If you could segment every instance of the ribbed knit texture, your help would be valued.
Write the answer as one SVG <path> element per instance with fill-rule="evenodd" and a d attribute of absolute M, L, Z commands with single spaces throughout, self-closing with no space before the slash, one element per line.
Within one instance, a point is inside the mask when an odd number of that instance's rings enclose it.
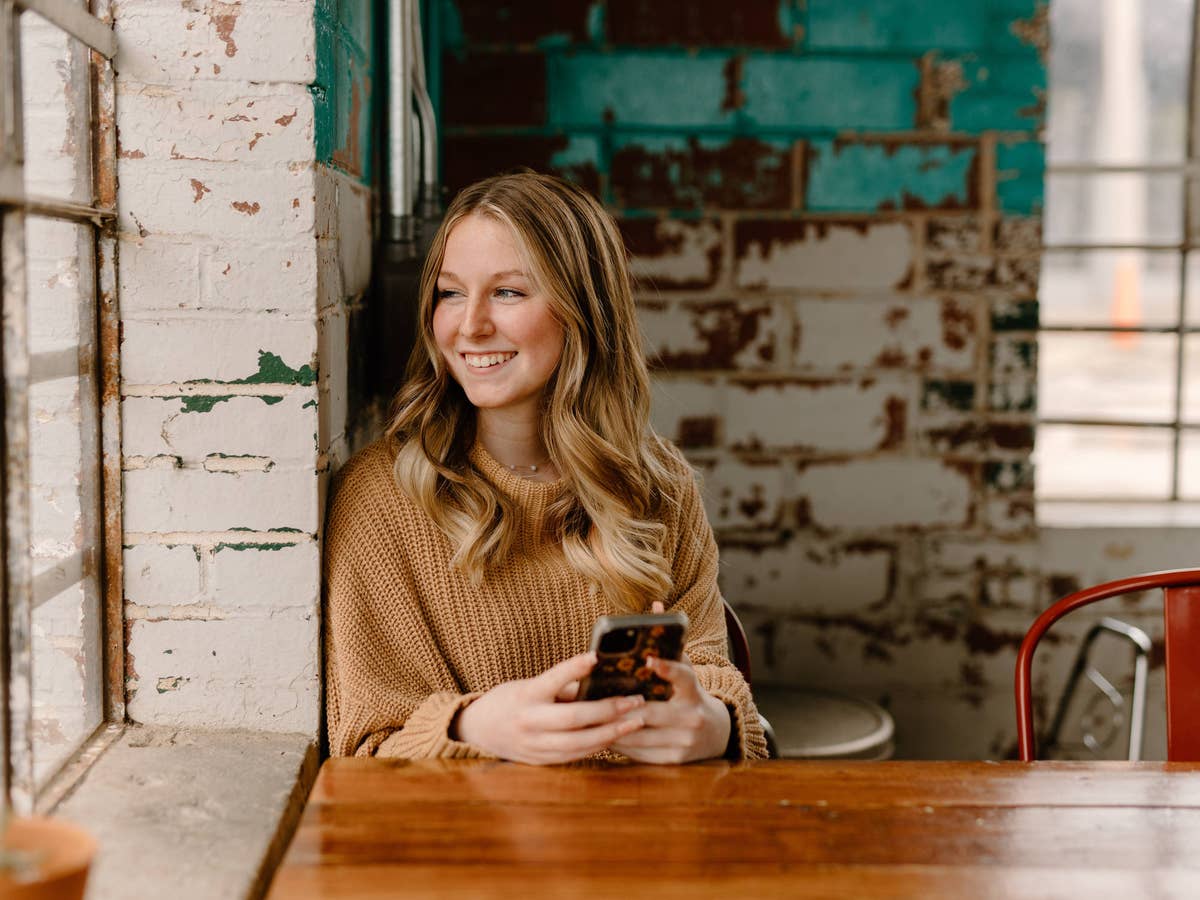
<path fill-rule="evenodd" d="M 500 682 L 536 676 L 560 661 L 587 650 L 593 624 L 600 615 L 617 612 L 566 561 L 558 544 L 541 536 L 546 507 L 561 491 L 561 483 L 534 482 L 513 474 L 477 444 L 469 457 L 483 475 L 514 501 L 522 525 L 511 556 L 476 585 L 450 563 L 454 548 L 429 517 L 399 489 L 393 477 L 394 443 L 384 438 L 361 451 L 343 468 L 328 519 L 325 545 L 327 713 L 330 753 L 335 756 L 472 757 L 487 755 L 477 747 L 451 739 L 447 729 L 458 710 Z M 690 466 L 679 456 L 672 467 L 679 479 L 681 503 L 664 511 L 674 588 L 666 609 L 686 611 L 690 622 L 686 651 L 702 685 L 730 708 L 736 733 L 731 743 L 745 759 L 766 757 L 765 740 L 748 687 L 728 658 L 723 610 L 717 586 L 717 549 Z"/>

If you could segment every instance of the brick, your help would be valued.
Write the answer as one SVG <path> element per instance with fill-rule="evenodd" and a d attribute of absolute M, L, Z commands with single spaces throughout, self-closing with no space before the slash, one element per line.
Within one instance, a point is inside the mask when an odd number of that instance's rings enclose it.
<path fill-rule="evenodd" d="M 971 51 L 986 49 L 1032 53 L 1034 48 L 1023 42 L 1013 27 L 1019 15 L 1034 17 L 1037 4 L 1032 0 L 1022 3 L 1020 12 L 995 3 L 962 4 L 953 0 L 912 0 L 903 4 L 880 4 L 872 0 L 807 0 L 806 47 L 809 51 L 846 50 L 857 52 L 900 51 L 918 52 L 928 49 Z"/>
<path fill-rule="evenodd" d="M 225 531 L 235 529 L 265 530 L 287 528 L 313 535 L 317 530 L 317 496 L 311 467 L 285 468 L 278 466 L 266 472 L 250 471 L 237 473 L 211 472 L 200 469 L 152 468 L 125 471 L 124 476 L 124 527 L 128 532 Z"/>
<path fill-rule="evenodd" d="M 998 218 L 995 228 L 994 242 L 997 250 L 1003 252 L 1040 254 L 1042 245 L 1042 220 L 1040 216 L 1015 216 L 1009 215 Z"/>
<path fill-rule="evenodd" d="M 202 247 L 200 255 L 202 278 L 200 308 L 213 311 L 248 312 L 275 312 L 311 314 L 316 307 L 317 255 L 313 241 L 302 238 L 289 244 L 212 244 Z"/>
<path fill-rule="evenodd" d="M 579 50 L 570 54 L 554 54 L 547 59 L 546 124 L 560 128 L 595 126 L 611 122 L 623 125 L 644 125 L 656 128 L 724 125 L 732 121 L 734 110 L 723 105 L 722 100 L 728 93 L 732 54 L 715 53 L 699 56 L 675 52 L 600 52 Z"/>
<path fill-rule="evenodd" d="M 762 530 L 779 527 L 785 514 L 784 503 L 787 473 L 784 467 L 775 462 L 753 464 L 730 458 L 723 458 L 702 468 L 705 506 L 710 523 L 714 529 L 729 528 Z"/>
<path fill-rule="evenodd" d="M 1039 564 L 1039 548 L 1037 542 L 1025 540 L 1000 540 L 969 537 L 957 535 L 934 535 L 927 542 L 927 559 L 929 567 L 936 570 L 965 571 L 981 569 L 991 571 L 1026 572 L 1037 571 Z"/>
<path fill-rule="evenodd" d="M 744 95 L 743 113 L 759 127 L 795 128 L 797 122 L 812 130 L 897 130 L 911 127 L 914 120 L 918 69 L 910 60 L 889 58 L 796 56 L 781 54 L 762 54 L 746 59 L 740 86 Z M 708 85 L 697 85 L 695 89 L 707 97 L 720 97 L 722 93 L 708 93 Z"/>
<path fill-rule="evenodd" d="M 776 358 L 776 335 L 784 330 L 782 318 L 774 305 L 761 301 L 714 300 L 702 302 L 643 302 L 639 311 L 639 322 L 646 337 L 647 354 L 652 365 L 674 370 L 701 369 L 758 369 L 769 367 Z"/>
<path fill-rule="evenodd" d="M 585 135 L 540 135 L 514 134 L 499 136 L 448 133 L 443 140 L 443 177 L 448 192 L 452 195 L 471 184 L 490 176 L 525 168 L 559 176 L 578 184 L 596 196 L 600 194 L 600 147 L 597 138 Z"/>
<path fill-rule="evenodd" d="M 838 211 L 861 212 L 898 209 L 957 209 L 978 207 L 977 149 L 973 144 L 890 141 L 886 143 L 847 143 L 841 140 L 810 141 L 808 152 L 808 175 L 804 208 L 813 211 Z"/>
<path fill-rule="evenodd" d="M 738 137 L 729 140 L 692 137 L 683 138 L 652 135 L 634 136 L 618 139 L 612 156 L 610 181 L 616 204 L 629 208 L 663 207 L 677 209 L 727 208 L 732 209 L 757 209 L 790 208 L 792 200 L 792 170 L 790 142 Z"/>
<path fill-rule="evenodd" d="M 788 4 L 775 5 L 764 3 L 742 5 L 716 2 L 663 5 L 652 0 L 609 0 L 606 6 L 606 22 L 609 40 L 618 45 L 710 47 L 736 46 L 769 49 L 789 48 L 793 42 L 792 17 L 780 12 L 789 10 Z"/>
<path fill-rule="evenodd" d="M 953 215 L 931 216 L 927 221 L 925 245 L 928 250 L 939 252 L 974 254 L 980 252 L 983 228 L 979 219 L 973 216 Z"/>
<path fill-rule="evenodd" d="M 315 467 L 316 449 L 313 436 L 318 426 L 314 387 L 295 389 L 283 396 L 227 396 L 214 403 L 197 403 L 186 397 L 125 397 L 122 404 L 122 452 L 127 457 L 177 456 L 185 463 L 200 465 L 212 454 L 261 457 L 276 463 L 304 463 Z"/>
<path fill-rule="evenodd" d="M 812 381 L 781 379 L 777 381 L 735 380 L 728 385 L 724 423 L 725 441 L 730 448 L 758 452 L 764 450 L 796 450 L 814 453 L 856 453 L 897 447 L 905 444 L 911 388 L 897 382 L 880 382 L 873 379 L 858 381 Z"/>
<path fill-rule="evenodd" d="M 691 220 L 636 218 L 623 218 L 619 223 L 625 245 L 631 256 L 631 269 L 637 287 L 643 290 L 672 289 L 704 289 L 716 285 L 721 278 L 723 243 L 720 222 L 711 219 Z"/>
<path fill-rule="evenodd" d="M 130 627 L 128 651 L 135 674 L 127 679 L 129 717 L 137 723 L 209 728 L 249 728 L 266 731 L 316 733 L 319 712 L 318 629 L 316 612 L 297 611 L 213 621 L 134 621 Z"/>
<path fill-rule="evenodd" d="M 1032 492 L 1024 494 L 1007 492 L 1001 495 L 989 495 L 984 504 L 984 517 L 987 529 L 993 534 L 1025 536 L 1038 533 L 1035 518 L 1035 502 Z"/>
<path fill-rule="evenodd" d="M 332 168 L 322 165 L 317 167 L 317 232 L 319 237 L 330 242 L 340 279 L 340 291 L 343 297 L 357 297 L 365 292 L 370 282 L 373 251 L 371 196 L 370 190 L 352 178 Z"/>
<path fill-rule="evenodd" d="M 311 612 L 318 608 L 320 600 L 320 551 L 316 542 L 308 541 L 303 543 L 269 545 L 265 547 L 236 544 L 219 544 L 212 553 L 210 591 L 216 606 L 233 611 L 262 609 L 276 611 L 296 608 Z"/>
<path fill-rule="evenodd" d="M 1002 335 L 992 340 L 990 354 L 990 369 L 994 380 L 998 376 L 1006 376 L 1020 378 L 1024 376 L 1031 376 L 1036 373 L 1038 348 L 1036 339 L 1019 336 Z"/>
<path fill-rule="evenodd" d="M 686 450 L 712 448 L 721 444 L 721 423 L 724 404 L 724 394 L 716 380 L 711 378 L 673 378 L 653 377 L 652 382 L 651 422 L 657 432 Z"/>
<path fill-rule="evenodd" d="M 794 305 L 797 329 L 793 360 L 794 368 L 824 371 L 869 368 L 962 371 L 973 372 L 977 340 L 970 308 L 957 299 L 934 300 L 921 298 L 882 297 L 874 300 L 798 300 Z"/>
<path fill-rule="evenodd" d="M 934 459 L 877 458 L 825 464 L 807 464 L 800 473 L 796 493 L 805 499 L 811 522 L 819 528 L 920 528 L 961 527 L 970 523 L 972 506 L 972 479 L 956 466 Z"/>
<path fill-rule="evenodd" d="M 909 282 L 913 243 L 909 227 L 903 222 L 856 221 L 740 220 L 735 229 L 736 285 L 748 288 L 799 289 L 811 292 L 832 292 L 894 289 Z"/>
<path fill-rule="evenodd" d="M 466 46 L 504 44 L 531 44 L 553 40 L 556 45 L 566 42 L 586 42 L 592 37 L 592 20 L 594 4 L 589 0 L 563 0 L 559 2 L 539 4 L 536 14 L 526 14 L 524 10 L 511 5 L 478 0 L 459 0 L 454 4 L 461 30 L 461 40 Z M 610 6 L 608 16 L 612 15 Z"/>
<path fill-rule="evenodd" d="M 944 413 L 965 412 L 973 409 L 976 395 L 976 385 L 970 381 L 930 379 L 923 382 L 922 389 L 921 410 L 925 412 Z"/>
<path fill-rule="evenodd" d="M 347 330 L 348 324 L 347 316 L 344 310 L 335 309 L 323 313 L 317 324 L 319 357 L 322 362 L 322 370 L 318 389 L 319 417 L 318 445 L 322 448 L 328 447 L 333 440 L 345 434 L 348 415 L 348 378 L 350 349 Z"/>
<path fill-rule="evenodd" d="M 463 126 L 537 126 L 545 123 L 547 116 L 547 61 L 540 52 L 502 52 L 472 51 L 443 69 L 442 120 L 447 128 Z"/>
<path fill-rule="evenodd" d="M 163 4 L 157 0 L 124 0 L 116 10 L 115 27 L 119 49 L 115 65 L 121 79 L 157 84 L 203 80 L 282 82 L 306 85 L 315 79 L 315 47 L 314 8 L 311 0 L 262 1 L 251 4 L 212 2 L 201 4 Z"/>
<path fill-rule="evenodd" d="M 733 604 L 771 610 L 781 616 L 796 612 L 841 614 L 877 611 L 894 600 L 897 589 L 896 547 L 890 543 L 873 541 L 832 543 L 795 539 L 784 546 L 755 549 L 739 546 L 723 547 L 721 553 L 721 582 L 723 595 Z"/>
<path fill-rule="evenodd" d="M 994 332 L 1019 330 L 1024 331 L 1036 331 L 1039 325 L 1039 304 L 1037 299 L 1001 298 L 992 303 L 991 327 Z"/>
<path fill-rule="evenodd" d="M 983 468 L 983 479 L 985 487 L 995 492 L 1028 492 L 1034 488 L 1034 467 L 1031 460 L 999 461 L 986 463 Z"/>
<path fill-rule="evenodd" d="M 922 446 L 937 453 L 957 456 L 983 454 L 990 458 L 1015 453 L 1025 456 L 1032 451 L 1034 444 L 1034 426 L 1032 421 L 1011 421 L 956 417 L 939 418 L 934 417 L 919 426 Z"/>
<path fill-rule="evenodd" d="M 1001 142 L 997 145 L 996 170 L 997 208 L 1005 213 L 1029 216 L 1040 213 L 1044 206 L 1045 162 L 1045 145 L 1038 140 Z"/>
<path fill-rule="evenodd" d="M 200 249 L 194 241 L 167 236 L 133 237 L 123 233 L 119 239 L 118 267 L 122 313 L 176 309 L 198 309 L 201 303 Z"/>
<path fill-rule="evenodd" d="M 962 78 L 967 86 L 950 100 L 950 124 L 954 131 L 977 133 L 988 130 L 1034 132 L 1040 130 L 1045 114 L 1046 66 L 1035 57 L 1026 59 L 994 55 L 974 54 L 961 61 Z"/>
<path fill-rule="evenodd" d="M 119 160 L 118 177 L 121 183 L 121 198 L 118 208 L 121 233 L 138 236 L 183 234 L 220 240 L 241 239 L 271 242 L 313 232 L 314 189 L 312 165 L 304 164 L 256 170 L 240 165 L 186 161 L 146 164 L 141 161 Z M 127 168 L 136 165 L 136 175 Z"/>
<path fill-rule="evenodd" d="M 275 384 L 310 384 L 315 378 L 316 331 L 311 321 L 262 316 L 254 319 L 218 318 L 194 319 L 125 320 L 122 324 L 121 365 L 124 384 L 164 384 L 194 381 Z M 220 394 L 218 386 L 214 384 L 214 394 Z"/>
<path fill-rule="evenodd" d="M 170 546 L 159 544 L 139 544 L 125 548 L 123 558 L 124 598 L 125 602 L 143 606 L 177 606 L 199 602 L 202 598 L 201 565 L 196 548 L 192 546 Z"/>
<path fill-rule="evenodd" d="M 982 254 L 965 254 L 948 257 L 931 254 L 926 263 L 926 274 L 929 286 L 932 290 L 948 292 L 991 290 L 1004 290 L 1020 296 L 1034 296 L 1037 292 L 1040 263 L 1037 257 L 1021 258 L 994 257 Z"/>
<path fill-rule="evenodd" d="M 137 161 L 148 164 L 182 160 L 217 162 L 244 162 L 259 165 L 314 161 L 313 100 L 305 86 L 297 84 L 258 84 L 200 81 L 171 86 L 149 85 L 120 79 L 117 84 L 117 121 L 120 138 L 120 157 L 130 164 L 126 170 L 135 174 Z M 165 122 L 175 123 L 175 127 L 163 128 Z"/>

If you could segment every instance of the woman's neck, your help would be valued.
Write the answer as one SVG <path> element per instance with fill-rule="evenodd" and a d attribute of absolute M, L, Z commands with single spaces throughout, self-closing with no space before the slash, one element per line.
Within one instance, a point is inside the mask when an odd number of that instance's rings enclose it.
<path fill-rule="evenodd" d="M 521 476 L 541 480 L 553 480 L 559 476 L 548 458 L 548 453 L 542 440 L 537 417 L 506 415 L 499 411 L 479 410 L 477 418 L 477 436 L 480 443 L 495 460 Z"/>

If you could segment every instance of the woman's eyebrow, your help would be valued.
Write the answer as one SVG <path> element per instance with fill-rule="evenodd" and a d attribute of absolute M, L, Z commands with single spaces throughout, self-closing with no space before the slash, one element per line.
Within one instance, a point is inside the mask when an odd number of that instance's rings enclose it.
<path fill-rule="evenodd" d="M 508 270 L 491 274 L 491 279 L 501 279 L 516 276 L 524 278 L 528 278 L 527 274 L 522 270 Z M 462 280 L 454 273 L 443 269 L 439 273 L 438 278 L 444 277 L 458 281 Z"/>

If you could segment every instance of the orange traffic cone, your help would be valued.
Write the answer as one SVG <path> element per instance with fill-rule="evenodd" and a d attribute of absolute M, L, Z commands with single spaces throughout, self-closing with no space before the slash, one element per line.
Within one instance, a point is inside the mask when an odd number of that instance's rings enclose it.
<path fill-rule="evenodd" d="M 1111 313 L 1112 325 L 1117 328 L 1129 328 L 1141 326 L 1142 321 L 1142 310 L 1140 294 L 1140 259 L 1130 256 L 1124 256 L 1117 260 L 1115 268 Z M 1136 345 L 1141 334 L 1135 332 L 1113 332 L 1113 342 L 1127 346 Z"/>

